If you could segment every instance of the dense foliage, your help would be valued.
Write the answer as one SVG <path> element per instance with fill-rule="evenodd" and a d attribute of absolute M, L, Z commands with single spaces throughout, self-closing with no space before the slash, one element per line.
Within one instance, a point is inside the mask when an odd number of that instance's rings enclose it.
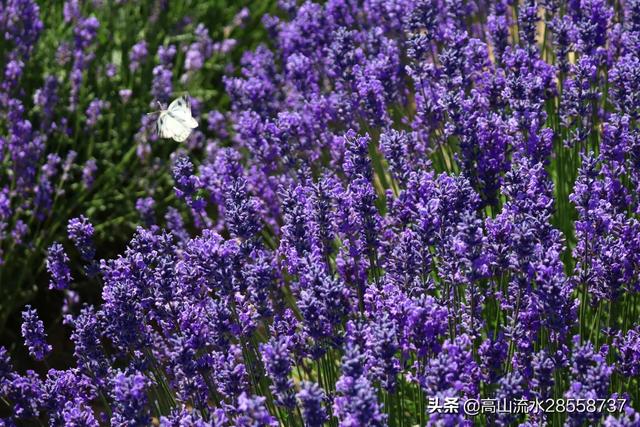
<path fill-rule="evenodd" d="M 604 0 L 497 2 L 446 0 L 330 0 L 324 3 L 280 1 L 279 16 L 263 15 L 269 42 L 243 54 L 239 70 L 222 79 L 231 103 L 227 112 L 208 115 L 208 126 L 219 138 L 203 142 L 203 153 L 179 149 L 171 156 L 171 171 L 174 195 L 188 214 L 189 230 L 177 210 L 169 210 L 165 228 L 152 212 L 156 193 L 134 198 L 143 222 L 121 255 L 103 260 L 93 237 L 101 222 L 88 212 L 67 222 L 68 239 L 49 246 L 46 265 L 54 292 L 73 290 L 79 276 L 102 288 L 102 303 L 93 307 L 70 301 L 63 316 L 75 349 L 72 366 L 41 373 L 14 371 L 7 351 L 0 349 L 0 394 L 12 414 L 4 423 L 39 421 L 57 425 L 269 426 L 558 425 L 640 425 L 640 333 L 639 314 L 640 233 L 638 188 L 640 184 L 640 1 L 608 2 Z M 432 411 L 427 404 L 434 399 L 478 399 L 627 399 L 623 410 L 515 413 L 498 412 L 476 416 Z M 21 332 L 30 355 L 44 365 L 54 350 L 36 310 L 25 307 Z"/>

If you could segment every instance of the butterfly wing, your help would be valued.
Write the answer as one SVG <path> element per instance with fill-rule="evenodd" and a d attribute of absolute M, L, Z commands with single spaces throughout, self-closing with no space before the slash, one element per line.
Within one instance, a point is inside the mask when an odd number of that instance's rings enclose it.
<path fill-rule="evenodd" d="M 167 112 L 175 119 L 183 123 L 187 127 L 193 129 L 197 127 L 198 125 L 197 121 L 192 117 L 190 103 L 189 99 L 187 95 L 183 95 L 172 102 L 169 106 Z"/>
<path fill-rule="evenodd" d="M 192 128 L 188 126 L 168 112 L 164 112 L 160 114 L 157 123 L 157 132 L 160 137 L 173 139 L 178 142 L 184 142 L 189 136 L 191 134 Z"/>

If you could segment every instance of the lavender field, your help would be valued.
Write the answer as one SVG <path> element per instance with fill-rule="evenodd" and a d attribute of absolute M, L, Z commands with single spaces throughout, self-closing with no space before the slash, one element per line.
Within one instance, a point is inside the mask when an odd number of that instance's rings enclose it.
<path fill-rule="evenodd" d="M 289 427 L 538 426 L 640 426 L 640 0 L 402 0 L 254 1 L 0 0 L 0 426 L 285 426 Z M 185 126 L 192 115 L 198 126 Z"/>

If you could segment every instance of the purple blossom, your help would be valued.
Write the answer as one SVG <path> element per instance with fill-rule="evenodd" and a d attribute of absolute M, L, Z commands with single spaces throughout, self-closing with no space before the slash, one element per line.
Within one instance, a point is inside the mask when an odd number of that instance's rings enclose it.
<path fill-rule="evenodd" d="M 597 352 L 590 341 L 580 345 L 580 336 L 573 336 L 574 350 L 572 354 L 570 365 L 571 381 L 570 385 L 565 395 L 568 398 L 598 399 L 607 398 L 610 378 L 614 369 L 606 362 L 606 354 L 609 349 L 605 346 Z M 581 425 L 586 421 L 592 422 L 597 422 L 603 414 L 588 412 L 571 414 L 566 422 L 570 425 Z"/>
<path fill-rule="evenodd" d="M 51 352 L 52 348 L 46 341 L 46 335 L 43 322 L 39 318 L 36 310 L 27 305 L 22 313 L 22 322 L 21 331 L 25 344 L 29 350 L 29 354 L 37 360 L 42 361 Z"/>
<path fill-rule="evenodd" d="M 136 202 L 135 206 L 143 222 L 146 226 L 150 226 L 155 224 L 156 220 L 155 211 L 155 200 L 151 197 L 147 197 L 143 198 L 139 198 Z"/>
<path fill-rule="evenodd" d="M 1 345 L 0 350 L 0 390 L 4 390 L 6 384 L 10 377 L 10 375 L 13 371 L 13 368 L 9 354 L 5 347 Z"/>
<path fill-rule="evenodd" d="M 213 54 L 213 44 L 208 31 L 204 25 L 199 24 L 195 30 L 195 34 L 197 41 L 190 45 L 187 50 L 185 60 L 185 67 L 188 72 L 193 72 L 200 69 L 204 66 L 204 62 Z"/>
<path fill-rule="evenodd" d="M 247 181 L 241 178 L 232 183 L 230 187 L 226 189 L 225 200 L 225 213 L 229 227 L 229 231 L 235 236 L 244 239 L 254 238 L 261 228 L 260 220 L 258 216 L 258 203 L 256 198 L 250 195 L 247 188 Z"/>
<path fill-rule="evenodd" d="M 49 283 L 49 289 L 63 290 L 68 288 L 72 280 L 71 271 L 69 265 L 69 259 L 63 247 L 60 243 L 54 243 L 49 247 L 47 255 L 46 265 L 51 279 Z"/>
<path fill-rule="evenodd" d="M 93 240 L 94 232 L 94 227 L 84 215 L 79 217 L 70 219 L 67 226 L 67 231 L 70 238 L 79 252 L 83 260 L 88 262 L 93 261 L 96 252 Z"/>
<path fill-rule="evenodd" d="M 326 395 L 322 389 L 317 384 L 310 382 L 303 382 L 300 390 L 297 395 L 298 400 L 301 402 L 302 414 L 304 420 L 305 426 L 312 427 L 322 427 L 328 419 L 327 412 L 325 408 L 325 403 L 327 399 Z"/>
<path fill-rule="evenodd" d="M 148 54 L 147 41 L 143 40 L 133 45 L 129 53 L 129 68 L 132 73 L 139 69 L 142 63 L 146 60 Z"/>
<path fill-rule="evenodd" d="M 63 424 L 70 427 L 97 427 L 100 425 L 93 412 L 90 405 L 82 402 L 67 402 L 62 411 Z"/>
<path fill-rule="evenodd" d="M 189 235 L 185 227 L 183 219 L 181 213 L 176 208 L 170 207 L 165 215 L 165 220 L 167 224 L 167 227 L 171 232 L 179 241 L 185 242 L 189 239 Z"/>
<path fill-rule="evenodd" d="M 216 411 L 214 415 L 214 420 L 212 424 L 207 422 L 200 416 L 198 412 L 192 409 L 188 409 L 184 406 L 179 410 L 175 410 L 168 416 L 162 416 L 160 419 L 160 427 L 204 427 L 213 425 L 214 427 L 223 426 L 226 420 L 224 412 L 221 410 Z"/>
<path fill-rule="evenodd" d="M 89 128 L 95 127 L 100 117 L 102 110 L 108 108 L 108 103 L 102 100 L 98 99 L 93 99 L 89 105 L 85 113 L 87 117 L 87 121 L 86 123 Z"/>
<path fill-rule="evenodd" d="M 604 421 L 604 427 L 615 427 L 634 426 L 640 424 L 640 415 L 631 406 L 626 406 L 623 413 L 617 417 L 613 415 L 609 415 Z"/>
<path fill-rule="evenodd" d="M 170 66 L 175 56 L 177 51 L 175 45 L 170 45 L 166 46 L 158 46 L 158 56 L 162 65 Z"/>
<path fill-rule="evenodd" d="M 74 355 L 79 369 L 89 375 L 94 376 L 100 381 L 104 381 L 108 370 L 108 361 L 102 346 L 101 337 L 101 323 L 95 310 L 90 307 L 86 307 L 81 310 L 79 315 L 75 318 L 67 314 L 65 322 L 74 328 L 71 334 L 71 340 L 74 345 Z"/>
<path fill-rule="evenodd" d="M 72 369 L 62 371 L 54 369 L 50 369 L 47 374 L 43 387 L 45 394 L 45 400 L 50 410 L 50 415 L 49 420 L 50 424 L 56 424 L 63 421 L 65 409 L 73 402 L 76 409 L 75 411 L 67 411 L 67 416 L 73 415 L 73 412 L 77 412 L 76 416 L 82 415 L 90 420 L 93 414 L 89 408 L 84 407 L 84 411 L 82 411 L 83 404 L 89 404 L 95 395 L 93 386 L 89 377 L 83 375 Z"/>
<path fill-rule="evenodd" d="M 616 368 L 620 373 L 626 377 L 636 377 L 640 372 L 640 327 L 631 328 L 626 334 L 619 332 L 614 343 L 614 347 L 619 359 Z"/>
<path fill-rule="evenodd" d="M 302 270 L 299 284 L 300 294 L 298 303 L 303 319 L 303 325 L 305 332 L 317 343 L 311 350 L 312 354 L 318 356 L 325 351 L 324 347 L 335 339 L 335 332 L 342 323 L 352 308 L 352 291 L 345 286 L 343 281 L 328 274 L 321 259 L 313 258 L 306 263 Z"/>
<path fill-rule="evenodd" d="M 71 111 L 76 109 L 78 104 L 80 87 L 83 81 L 83 72 L 93 60 L 93 53 L 88 50 L 95 41 L 100 24 L 96 17 L 92 16 L 87 18 L 79 18 L 76 22 L 74 29 L 74 51 L 73 55 L 74 61 L 70 78 L 71 83 L 70 104 Z"/>
<path fill-rule="evenodd" d="M 87 190 L 91 189 L 95 180 L 95 175 L 98 169 L 96 160 L 92 158 L 87 160 L 83 167 L 82 174 L 82 180 L 84 185 Z"/>
<path fill-rule="evenodd" d="M 132 94 L 132 90 L 130 89 L 120 89 L 118 93 L 122 102 L 125 104 L 128 103 L 131 98 Z"/>
<path fill-rule="evenodd" d="M 119 373 L 113 378 L 113 384 L 112 397 L 114 402 L 113 409 L 113 414 L 110 421 L 111 425 L 118 426 L 146 426 L 152 421 L 147 407 L 147 399 L 146 390 L 150 381 L 138 371 L 131 374 Z"/>
<path fill-rule="evenodd" d="M 336 383 L 336 390 L 338 394 L 334 400 L 333 411 L 341 427 L 370 426 L 386 426 L 386 416 L 381 410 L 381 406 L 378 402 L 374 387 L 364 374 L 364 357 L 357 345 L 348 345 L 342 361 L 342 374 Z"/>
<path fill-rule="evenodd" d="M 270 415 L 264 405 L 265 399 L 264 397 L 254 396 L 249 396 L 245 393 L 242 393 L 238 399 L 237 411 L 238 413 L 234 420 L 235 425 L 242 427 L 264 427 L 277 426 L 278 424 L 275 418 Z"/>
<path fill-rule="evenodd" d="M 25 58 L 29 56 L 44 27 L 40 17 L 40 10 L 37 3 L 29 0 L 13 0 L 6 3 L 2 9 L 3 15 L 2 29 L 4 38 L 14 46 L 17 54 Z"/>
<path fill-rule="evenodd" d="M 162 103 L 167 103 L 171 96 L 173 89 L 172 78 L 173 76 L 171 70 L 162 65 L 159 65 L 153 68 L 153 76 L 151 93 L 155 99 Z"/>
<path fill-rule="evenodd" d="M 267 343 L 261 346 L 262 359 L 268 374 L 272 382 L 271 389 L 276 397 L 276 402 L 286 408 L 291 409 L 295 406 L 295 397 L 293 389 L 293 382 L 289 377 L 291 370 L 292 361 L 290 356 L 289 341 L 288 337 L 282 337 L 278 338 L 273 338 Z"/>
<path fill-rule="evenodd" d="M 8 400 L 13 403 L 13 414 L 16 420 L 28 420 L 33 418 L 37 418 L 40 414 L 44 405 L 43 397 L 44 393 L 42 382 L 34 370 L 29 370 L 23 375 L 16 375 L 12 378 L 11 382 L 7 387 L 6 395 Z"/>
<path fill-rule="evenodd" d="M 638 326 L 627 319 L 634 314 L 634 293 L 640 290 L 640 209 L 635 189 L 640 185 L 639 84 L 640 1 L 628 0 L 614 6 L 603 0 L 465 2 L 461 0 L 331 0 L 324 2 L 279 1 L 279 16 L 264 16 L 265 40 L 253 51 L 243 51 L 238 63 L 224 55 L 248 40 L 241 30 L 248 16 L 244 9 L 215 34 L 197 20 L 200 8 L 153 42 L 175 41 L 158 47 L 155 65 L 149 65 L 152 42 L 138 41 L 123 57 L 101 58 L 104 48 L 96 45 L 101 24 L 86 12 L 96 5 L 67 0 L 61 10 L 74 39 L 57 47 L 52 75 L 40 75 L 30 54 L 41 50 L 39 10 L 31 0 L 11 0 L 0 6 L 0 31 L 5 37 L 0 103 L 5 131 L 0 143 L 4 175 L 0 173 L 0 248 L 5 268 L 54 240 L 57 207 L 76 189 L 82 193 L 77 208 L 102 218 L 105 185 L 96 186 L 97 160 L 107 169 L 114 157 L 99 144 L 61 156 L 83 122 L 101 140 L 100 123 L 114 95 L 133 112 L 139 105 L 140 82 L 163 107 L 174 97 L 174 71 L 182 87 L 196 87 L 206 72 L 224 69 L 225 101 L 205 92 L 192 105 L 193 115 L 207 115 L 207 125 L 186 148 L 171 155 L 156 142 L 155 115 L 140 114 L 133 149 L 154 178 L 170 172 L 177 206 L 167 208 L 166 180 L 160 180 L 134 202 L 142 226 L 120 254 L 98 262 L 98 232 L 84 215 L 70 220 L 66 229 L 88 276 L 70 291 L 71 263 L 59 242 L 50 247 L 46 262 L 52 288 L 63 290 L 63 312 L 74 349 L 69 369 L 19 373 L 0 347 L 0 394 L 11 406 L 8 424 L 44 421 L 57 425 L 274 425 L 282 424 L 370 426 L 393 424 L 472 425 L 476 420 L 463 414 L 420 412 L 420 399 L 599 399 L 623 397 L 633 401 L 640 367 Z M 36 312 L 26 309 L 22 330 L 30 355 L 42 361 L 51 350 Z M 631 408 L 616 414 L 576 412 L 566 415 L 566 424 L 636 425 L 639 417 Z M 498 412 L 482 419 L 488 425 L 557 423 L 557 418 L 534 412 L 527 417 Z M 101 288 L 102 302 L 95 307 L 81 306 L 85 281 Z M 78 123 L 57 104 L 66 89 Z M 148 22 L 159 22 L 164 0 L 151 7 Z M 104 98 L 102 82 L 118 93 Z M 171 37 L 193 30 L 192 40 Z M 143 70 L 149 77 L 128 79 Z"/>

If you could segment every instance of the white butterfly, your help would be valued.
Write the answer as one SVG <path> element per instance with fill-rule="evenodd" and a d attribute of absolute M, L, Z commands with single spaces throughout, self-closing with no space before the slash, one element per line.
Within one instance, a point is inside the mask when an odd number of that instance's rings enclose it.
<path fill-rule="evenodd" d="M 187 95 L 183 95 L 172 102 L 166 110 L 160 110 L 156 125 L 156 131 L 161 138 L 171 138 L 178 142 L 182 142 L 186 140 L 194 129 L 198 126 L 197 121 L 192 117 L 189 99 Z"/>

